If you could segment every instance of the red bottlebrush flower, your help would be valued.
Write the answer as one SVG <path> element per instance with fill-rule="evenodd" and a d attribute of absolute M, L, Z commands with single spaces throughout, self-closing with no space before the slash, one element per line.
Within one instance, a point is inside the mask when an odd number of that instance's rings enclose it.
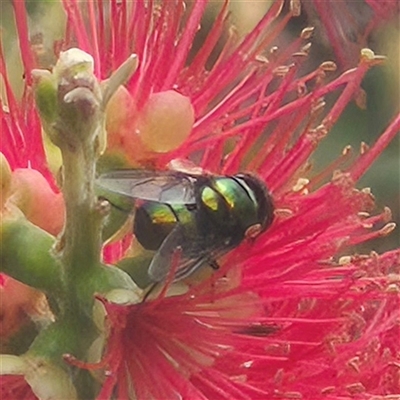
<path fill-rule="evenodd" d="M 247 399 L 280 397 L 285 398 L 350 398 L 357 393 L 364 398 L 370 398 L 374 395 L 397 394 L 399 389 L 398 351 L 399 321 L 399 301 L 397 283 L 388 278 L 387 271 L 398 271 L 400 256 L 398 251 L 384 255 L 356 258 L 341 266 L 331 265 L 323 270 L 316 270 L 301 280 L 288 280 L 282 275 L 278 286 L 258 279 L 265 289 L 271 289 L 269 296 L 263 298 L 250 288 L 247 292 L 243 285 L 253 277 L 243 272 L 240 286 L 233 287 L 241 278 L 230 275 L 217 277 L 208 285 L 193 288 L 183 295 L 158 299 L 152 302 L 129 306 L 123 306 L 105 302 L 111 328 L 108 351 L 100 364 L 88 368 L 106 368 L 109 372 L 98 399 L 108 399 L 115 390 L 118 398 L 171 398 L 179 393 L 182 398 Z"/>
<path fill-rule="evenodd" d="M 0 151 L 5 158 L 8 166 L 12 172 L 10 179 L 10 186 L 7 190 L 7 194 L 2 193 L 2 198 L 8 197 L 25 215 L 31 221 L 48 232 L 55 235 L 61 231 L 64 219 L 64 206 L 62 196 L 55 184 L 55 180 L 47 165 L 42 136 L 42 128 L 37 111 L 34 105 L 31 88 L 27 86 L 21 100 L 16 99 L 9 81 L 2 50 L 0 44 L 0 72 L 5 88 L 5 96 L 0 98 L 0 109 L 1 131 Z M 24 36 L 21 34 L 21 53 L 26 56 L 31 54 L 29 44 L 23 41 Z M 18 22 L 23 21 L 24 13 L 20 7 L 22 3 L 15 6 L 20 10 Z M 27 76 L 30 76 L 30 71 L 33 67 L 32 62 L 26 64 Z M 0 207 L 3 208 L 3 199 Z"/>
<path fill-rule="evenodd" d="M 211 173 L 231 175 L 241 170 L 252 171 L 265 181 L 274 199 L 276 214 L 274 224 L 253 243 L 247 242 L 225 256 L 219 270 L 205 276 L 192 276 L 179 285 L 166 281 L 159 294 L 153 293 L 140 304 L 116 304 L 99 296 L 106 310 L 107 343 L 99 363 L 89 364 L 67 357 L 69 362 L 83 368 L 105 370 L 98 399 L 164 399 L 175 398 L 206 399 L 325 398 L 329 399 L 366 398 L 399 394 L 399 283 L 400 251 L 396 250 L 380 255 L 352 255 L 352 246 L 389 233 L 393 228 L 388 209 L 375 216 L 373 198 L 369 190 L 356 190 L 356 182 L 400 129 L 399 114 L 371 149 L 364 149 L 354 162 L 349 150 L 323 172 L 311 174 L 310 156 L 350 101 L 359 95 L 360 83 L 367 70 L 382 59 L 365 50 L 357 67 L 331 80 L 327 76 L 336 66 L 327 61 L 314 71 L 302 76 L 301 68 L 311 30 L 304 30 L 300 38 L 279 51 L 272 46 L 291 15 L 276 20 L 283 2 L 276 2 L 252 32 L 240 41 L 231 30 L 225 42 L 223 34 L 228 15 L 226 1 L 205 42 L 195 56 L 191 54 L 192 44 L 207 2 L 197 1 L 185 12 L 184 2 L 103 2 L 63 0 L 68 17 L 68 35 L 62 45 L 66 48 L 77 45 L 94 56 L 97 77 L 104 80 L 133 52 L 138 55 L 139 68 L 110 105 L 108 120 L 111 150 L 127 158 L 129 164 L 163 169 L 176 159 L 189 158 Z M 13 168 L 24 166 L 36 154 L 31 139 L 14 126 L 7 131 L 10 139 L 4 146 L 6 156 L 15 161 Z M 30 55 L 22 2 L 14 1 L 27 76 L 35 63 Z M 157 138 L 161 131 L 156 122 L 166 123 L 168 113 L 178 102 L 179 108 L 160 147 Z M 22 157 L 14 145 L 19 136 L 30 151 Z M 324 97 L 337 94 L 335 105 L 325 111 Z M 13 114 L 4 113 L 1 120 L 15 123 Z M 1 375 L 1 384 L 6 390 L 11 379 Z M 215 61 L 211 56 L 219 43 L 223 45 Z M 179 131 L 177 143 L 169 135 Z M 184 115 L 183 126 L 176 127 L 176 123 Z M 45 174 L 44 164 L 36 168 Z"/>
<path fill-rule="evenodd" d="M 283 4 L 276 1 L 251 34 L 239 44 L 238 39 L 233 31 L 226 40 L 218 58 L 209 71 L 206 66 L 228 23 L 228 10 L 225 2 L 204 44 L 194 57 L 188 61 L 193 41 L 206 6 L 206 2 L 195 2 L 188 13 L 184 13 L 184 4 L 181 0 L 176 3 L 169 2 L 158 10 L 151 6 L 147 7 L 144 2 L 133 3 L 123 2 L 119 5 L 112 3 L 104 11 L 102 4 L 86 3 L 80 8 L 77 2 L 66 0 L 65 5 L 71 25 L 70 40 L 65 43 L 67 47 L 74 43 L 94 56 L 99 76 L 104 79 L 133 52 L 141 60 L 137 72 L 127 84 L 131 102 L 124 95 L 119 101 L 120 113 L 125 115 L 117 119 L 117 123 L 109 122 L 113 115 L 108 116 L 108 132 L 110 144 L 126 154 L 132 164 L 138 159 L 145 165 L 151 162 L 155 167 L 162 168 L 173 155 L 168 153 L 167 160 L 159 154 L 148 154 L 149 146 L 144 148 L 137 140 L 145 129 L 136 115 L 147 114 L 154 96 L 166 95 L 172 90 L 190 100 L 194 114 L 194 121 L 189 140 L 185 145 L 189 151 L 194 151 L 194 144 L 205 136 L 229 127 L 234 128 L 237 136 L 248 136 L 244 130 L 250 126 L 233 123 L 244 119 L 251 114 L 254 118 L 265 107 L 270 107 L 270 114 L 281 105 L 281 97 L 287 94 L 283 89 L 267 97 L 264 92 L 276 82 L 275 77 L 286 73 L 289 66 L 280 69 L 283 62 L 292 63 L 291 55 L 302 49 L 312 32 L 306 29 L 300 38 L 281 53 L 268 59 L 264 49 L 272 48 L 277 35 L 283 30 L 290 14 L 279 23 L 275 21 Z M 161 134 L 171 140 L 179 134 L 174 130 L 161 119 Z M 220 158 L 215 153 L 212 161 L 205 164 L 210 170 L 215 169 Z M 191 120 L 187 110 L 180 118 L 176 116 L 173 121 L 183 118 Z M 154 139 L 152 149 L 157 151 L 159 139 Z M 218 138 L 219 143 L 213 150 L 222 149 L 222 138 Z M 196 148 L 205 149 L 207 143 L 203 141 Z M 95 23 L 93 15 L 97 11 L 99 24 Z M 111 21 L 106 23 L 105 12 L 109 13 Z M 151 119 L 157 119 L 156 109 L 151 115 Z M 241 109 L 245 103 L 251 102 L 251 106 Z M 298 89 L 295 83 L 291 88 L 295 93 Z M 177 102 L 172 102 L 170 109 L 177 107 Z M 186 23 L 180 27 L 182 17 Z M 85 15 L 89 17 L 85 25 Z M 183 156 L 183 148 L 178 151 Z M 307 84 L 304 80 L 298 84 Z M 253 102 L 258 96 L 259 102 Z M 128 41 L 121 38 L 132 38 Z M 248 143 L 254 143 L 248 138 Z"/>
<path fill-rule="evenodd" d="M 19 375 L 7 375 L 1 377 L 0 382 L 0 394 L 2 399 L 7 400 L 36 400 L 38 399 L 32 391 L 32 390 L 28 384 L 25 380 L 23 376 Z"/>
<path fill-rule="evenodd" d="M 0 96 L 0 108 L 1 132 L 0 150 L 6 158 L 12 169 L 29 167 L 38 171 L 45 176 L 48 182 L 53 182 L 53 177 L 50 172 L 47 165 L 44 151 L 41 131 L 42 127 L 36 110 L 34 105 L 32 93 L 28 88 L 24 92 L 22 100 L 16 99 L 8 79 L 6 66 L 2 49 L 0 44 L 0 74 L 4 83 L 5 91 L 5 96 Z M 21 34 L 21 53 L 25 58 L 31 59 L 31 50 L 28 42 L 23 40 L 27 32 L 23 27 L 26 18 L 23 3 L 16 2 L 17 9 L 20 11 L 17 20 L 20 24 Z M 33 67 L 33 62 L 25 60 L 28 83 L 30 80 L 30 72 Z"/>
<path fill-rule="evenodd" d="M 190 281 L 183 294 L 159 297 L 136 305 L 116 305 L 102 299 L 108 315 L 109 335 L 105 356 L 97 365 L 75 363 L 86 368 L 105 368 L 107 372 L 99 400 L 116 396 L 121 399 L 136 398 L 270 398 L 274 396 L 308 398 L 348 398 L 358 393 L 363 397 L 398 393 L 398 344 L 394 338 L 398 335 L 399 297 L 389 273 L 398 273 L 400 253 L 343 258 L 350 246 L 387 233 L 394 227 L 390 224 L 376 232 L 370 229 L 390 220 L 388 211 L 376 216 L 369 216 L 375 205 L 369 191 L 356 191 L 355 183 L 399 129 L 399 115 L 372 149 L 365 152 L 354 165 L 336 173 L 328 183 L 331 174 L 352 158 L 348 151 L 327 170 L 308 181 L 309 157 L 350 100 L 357 96 L 362 77 L 374 61 L 366 51 L 358 67 L 327 83 L 324 75 L 335 67 L 326 62 L 317 70 L 303 77 L 297 75 L 310 31 L 305 29 L 301 38 L 273 55 L 263 52 L 273 43 L 286 21 L 274 22 L 281 5 L 278 1 L 249 35 L 238 43 L 232 35 L 224 45 L 216 62 L 207 68 L 206 63 L 221 35 L 228 11 L 224 5 L 203 46 L 191 61 L 187 60 L 205 4 L 197 1 L 188 12 L 182 32 L 179 27 L 182 3 L 168 3 L 155 11 L 141 3 L 110 3 L 111 23 L 106 23 L 102 8 L 98 9 L 100 23 L 89 17 L 87 34 L 82 29 L 84 18 L 76 1 L 65 1 L 73 35 L 82 48 L 97 56 L 100 76 L 104 77 L 131 52 L 137 53 L 141 65 L 127 86 L 137 113 L 153 94 L 173 89 L 189 98 L 194 108 L 195 121 L 189 138 L 175 150 L 154 157 L 153 161 L 160 169 L 175 158 L 195 158 L 202 167 L 215 173 L 232 174 L 243 168 L 255 171 L 267 184 L 276 204 L 276 219 L 272 227 L 252 244 L 244 244 L 226 257 L 219 271 L 201 283 Z M 341 90 L 334 107 L 325 114 L 321 113 L 322 97 Z M 88 16 L 96 11 L 94 3 L 86 3 Z M 265 139 L 262 146 L 255 145 L 261 136 Z"/>

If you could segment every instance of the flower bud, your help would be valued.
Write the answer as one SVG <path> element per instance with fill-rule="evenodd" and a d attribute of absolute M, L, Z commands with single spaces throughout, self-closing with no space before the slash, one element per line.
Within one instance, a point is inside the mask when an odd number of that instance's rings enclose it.
<path fill-rule="evenodd" d="M 161 153 L 170 151 L 181 145 L 191 132 L 194 122 L 194 110 L 188 97 L 184 96 L 173 90 L 169 90 L 163 92 L 155 93 L 150 96 L 143 112 L 139 117 L 137 132 L 141 140 L 150 150 Z"/>
<path fill-rule="evenodd" d="M 98 152 L 101 153 L 104 149 L 106 141 L 105 132 L 103 128 L 102 107 L 102 95 L 100 85 L 93 73 L 94 67 L 94 62 L 91 56 L 79 49 L 73 48 L 61 53 L 52 73 L 45 70 L 33 70 L 32 75 L 34 80 L 36 101 L 43 121 L 45 130 L 54 144 L 74 150 L 82 140 L 92 143 L 93 136 L 97 136 L 98 146 Z"/>
<path fill-rule="evenodd" d="M 61 52 L 58 60 L 53 70 L 54 75 L 57 79 L 66 78 L 64 79 L 79 78 L 83 78 L 92 75 L 94 71 L 94 62 L 93 57 L 89 54 L 77 48 L 72 48 L 66 51 Z"/>
<path fill-rule="evenodd" d="M 50 129 L 51 124 L 55 121 L 57 113 L 57 90 L 54 78 L 50 72 L 46 70 L 32 70 L 32 76 L 34 84 L 35 90 L 35 98 L 42 121 L 45 126 L 45 130 L 48 132 Z"/>
<path fill-rule="evenodd" d="M 112 96 L 107 105 L 106 112 L 107 150 L 104 156 L 100 160 L 101 164 L 106 164 L 106 170 L 113 169 L 112 164 L 116 164 L 123 163 L 128 161 L 130 165 L 135 165 L 137 160 L 141 159 L 146 151 L 138 136 L 134 134 L 134 129 L 137 112 L 133 98 L 124 86 L 120 86 L 114 95 Z"/>
<path fill-rule="evenodd" d="M 8 196 L 11 184 L 11 169 L 5 156 L 0 151 L 0 210 L 2 209 L 6 200 Z"/>
<path fill-rule="evenodd" d="M 18 281 L 6 275 L 4 284 L 0 289 L 0 295 L 2 300 L 0 303 L 0 314 L 2 317 L 0 321 L 0 341 L 6 341 L 32 319 L 33 320 L 40 323 L 48 321 L 50 322 L 52 318 L 45 295 L 41 292 Z"/>
<path fill-rule="evenodd" d="M 20 215 L 14 213 L 8 213 L 1 219 L 0 230 L 0 263 L 1 271 L 28 285 L 47 292 L 60 292 L 60 268 L 58 262 L 50 253 L 54 242 L 54 237 L 44 231 L 26 220 L 22 213 Z"/>
<path fill-rule="evenodd" d="M 61 231 L 64 221 L 64 204 L 62 194 L 54 192 L 47 181 L 38 171 L 30 169 L 16 169 L 12 175 L 12 183 L 10 200 L 14 204 L 23 212 L 28 220 L 51 234 L 56 235 Z"/>

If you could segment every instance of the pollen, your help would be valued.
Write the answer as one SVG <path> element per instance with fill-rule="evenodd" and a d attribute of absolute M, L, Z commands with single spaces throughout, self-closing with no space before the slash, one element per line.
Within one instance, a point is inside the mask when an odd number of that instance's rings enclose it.
<path fill-rule="evenodd" d="M 251 226 L 246 230 L 245 235 L 245 237 L 248 239 L 254 239 L 261 233 L 262 229 L 261 225 L 260 224 L 256 224 Z"/>
<path fill-rule="evenodd" d="M 293 187 L 293 191 L 295 192 L 299 192 L 305 189 L 306 187 L 309 183 L 310 182 L 309 179 L 303 178 L 299 178 L 297 182 Z"/>

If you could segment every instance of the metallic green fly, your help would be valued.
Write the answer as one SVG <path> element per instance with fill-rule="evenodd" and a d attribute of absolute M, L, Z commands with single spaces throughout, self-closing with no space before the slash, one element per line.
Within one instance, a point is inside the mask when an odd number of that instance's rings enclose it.
<path fill-rule="evenodd" d="M 264 183 L 254 176 L 246 173 L 229 176 L 218 176 L 207 174 L 198 175 L 176 171 L 159 172 L 144 170 L 118 170 L 102 174 L 97 181 L 98 186 L 108 192 L 133 199 L 135 203 L 135 214 L 133 226 L 133 232 L 139 242 L 145 249 L 156 251 L 148 269 L 149 278 L 153 282 L 161 282 L 168 276 L 174 252 L 180 248 L 180 256 L 174 279 L 179 280 L 185 278 L 205 264 L 217 268 L 216 258 L 236 247 L 245 239 L 255 238 L 272 224 L 274 216 L 274 207 L 272 199 Z"/>

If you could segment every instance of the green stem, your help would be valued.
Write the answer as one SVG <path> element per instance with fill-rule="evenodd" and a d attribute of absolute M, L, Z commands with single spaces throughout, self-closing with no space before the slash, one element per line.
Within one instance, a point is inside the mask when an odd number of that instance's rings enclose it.
<path fill-rule="evenodd" d="M 53 137 L 61 152 L 63 160 L 63 192 L 66 210 L 66 219 L 64 229 L 60 239 L 55 248 L 63 269 L 67 297 L 64 301 L 64 309 L 66 313 L 74 313 L 86 315 L 91 313 L 95 293 L 105 294 L 115 288 L 133 290 L 135 286 L 127 274 L 117 269 L 104 266 L 101 262 L 102 234 L 102 226 L 105 213 L 104 208 L 95 193 L 96 162 L 103 146 L 104 126 L 104 111 L 99 98 L 100 94 L 96 83 L 88 76 L 88 85 L 92 90 L 85 87 L 74 88 L 64 95 L 60 108 L 59 119 L 54 125 Z M 70 86 L 64 83 L 67 88 Z"/>
<path fill-rule="evenodd" d="M 66 221 L 64 230 L 61 241 L 61 259 L 66 275 L 73 278 L 79 275 L 83 268 L 92 268 L 100 263 L 101 245 L 101 236 L 102 216 L 99 209 L 97 199 L 94 192 L 95 168 L 96 158 L 95 151 L 90 143 L 82 143 L 82 146 L 77 148 L 72 151 L 66 150 L 62 151 L 64 170 L 64 178 L 63 191 L 66 207 Z"/>

